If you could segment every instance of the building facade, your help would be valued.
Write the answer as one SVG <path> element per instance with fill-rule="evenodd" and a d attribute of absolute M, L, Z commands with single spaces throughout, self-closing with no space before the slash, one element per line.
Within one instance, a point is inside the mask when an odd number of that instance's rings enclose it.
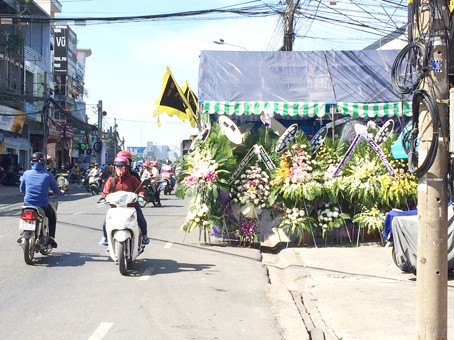
<path fill-rule="evenodd" d="M 90 153 L 90 136 L 95 127 L 89 124 L 85 112 L 86 108 L 84 100 L 84 79 L 86 58 L 92 54 L 89 49 L 77 50 L 77 36 L 69 26 L 56 26 L 52 18 L 63 10 L 59 0 L 38 0 L 34 1 L 0 0 L 0 166 L 11 171 L 16 171 L 19 167 L 28 168 L 31 154 L 37 151 L 44 151 L 52 161 L 51 165 L 57 167 L 83 161 L 85 154 Z"/>

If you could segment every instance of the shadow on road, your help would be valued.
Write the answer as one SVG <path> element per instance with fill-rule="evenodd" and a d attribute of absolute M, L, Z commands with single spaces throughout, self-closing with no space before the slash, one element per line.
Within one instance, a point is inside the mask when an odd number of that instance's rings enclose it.
<path fill-rule="evenodd" d="M 173 274 L 181 272 L 196 271 L 200 271 L 204 270 L 209 269 L 216 265 L 210 264 L 202 264 L 180 263 L 176 261 L 167 259 L 140 259 L 133 262 L 129 267 L 128 276 L 137 277 L 144 276 L 149 276 L 165 274 Z"/>
<path fill-rule="evenodd" d="M 95 253 L 64 252 L 53 252 L 47 256 L 35 255 L 34 264 L 32 264 L 36 266 L 59 267 L 72 267 L 83 266 L 87 262 L 106 262 L 110 260 L 106 255 L 102 255 Z"/>

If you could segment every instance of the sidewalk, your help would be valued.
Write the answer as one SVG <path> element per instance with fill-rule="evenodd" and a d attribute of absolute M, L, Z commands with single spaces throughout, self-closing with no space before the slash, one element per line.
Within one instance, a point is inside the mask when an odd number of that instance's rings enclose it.
<path fill-rule="evenodd" d="M 264 255 L 264 261 L 270 270 L 270 278 L 279 276 L 285 280 L 287 288 L 294 298 L 308 332 L 312 334 L 312 339 L 323 339 L 320 335 L 328 339 L 416 339 L 416 277 L 412 274 L 402 272 L 394 263 L 391 256 L 392 249 L 373 244 L 363 244 L 358 247 L 354 246 L 310 248 L 290 248 L 281 250 L 277 256 Z M 454 282 L 451 276 L 448 280 L 448 338 L 454 338 L 454 305 L 452 301 L 454 290 Z"/>

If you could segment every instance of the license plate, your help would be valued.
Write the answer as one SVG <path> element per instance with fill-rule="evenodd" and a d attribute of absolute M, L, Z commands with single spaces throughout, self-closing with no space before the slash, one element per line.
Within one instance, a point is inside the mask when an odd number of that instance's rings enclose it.
<path fill-rule="evenodd" d="M 29 221 L 21 220 L 20 223 L 20 228 L 21 230 L 34 231 L 36 227 L 36 221 Z"/>

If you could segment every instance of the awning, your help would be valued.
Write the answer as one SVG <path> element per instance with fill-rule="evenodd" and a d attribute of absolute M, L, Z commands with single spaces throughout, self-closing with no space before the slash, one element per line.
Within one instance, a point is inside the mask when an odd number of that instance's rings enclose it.
<path fill-rule="evenodd" d="M 267 113 L 273 113 L 285 117 L 323 117 L 326 115 L 330 115 L 329 106 L 335 106 L 335 113 L 357 117 L 392 117 L 411 116 L 411 103 L 407 101 L 401 102 L 369 103 L 362 103 L 340 102 L 336 103 L 314 102 L 235 102 L 213 101 L 204 101 L 202 104 L 202 112 L 211 114 L 244 115 L 260 115 L 262 112 Z"/>

